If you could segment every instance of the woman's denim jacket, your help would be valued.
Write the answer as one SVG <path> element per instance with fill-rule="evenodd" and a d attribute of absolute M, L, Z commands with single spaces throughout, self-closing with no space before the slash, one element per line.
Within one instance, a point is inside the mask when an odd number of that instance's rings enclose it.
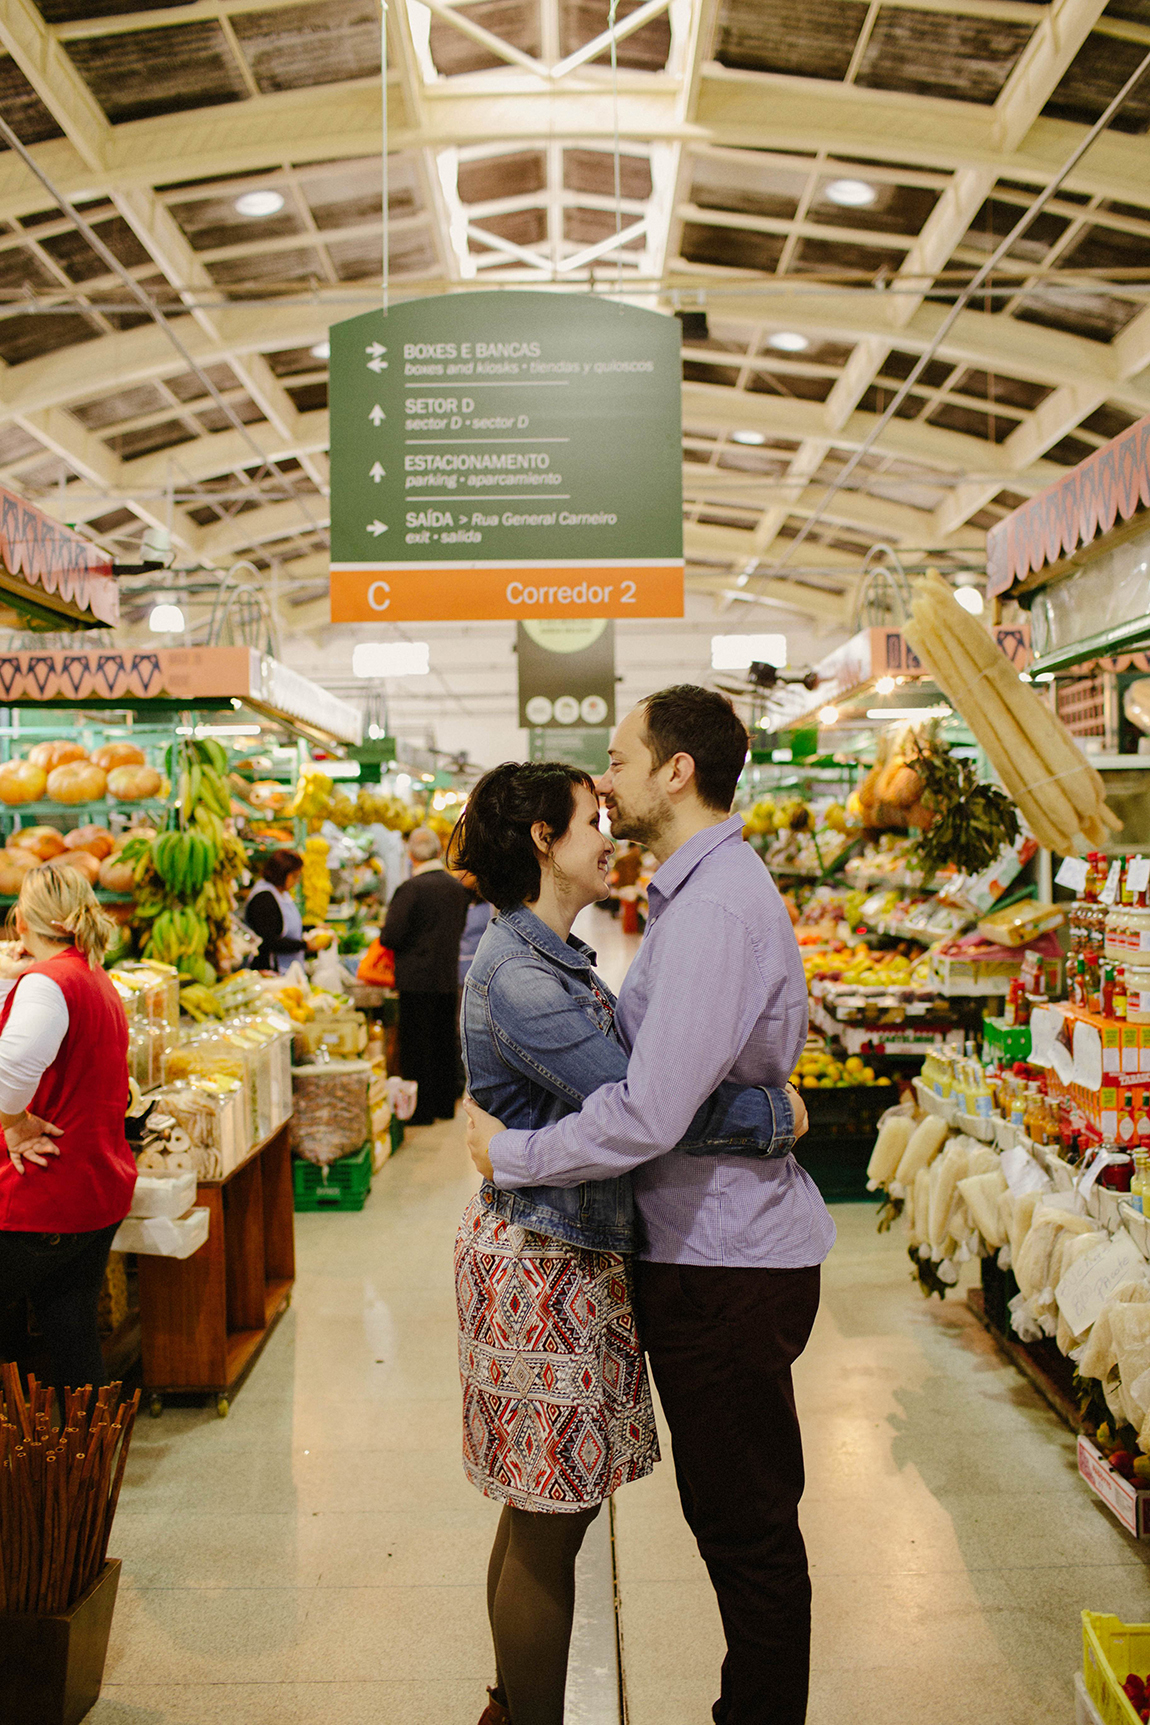
<path fill-rule="evenodd" d="M 470 1095 L 508 1128 L 537 1129 L 578 1110 L 587 1095 L 626 1076 L 627 1056 L 614 1034 L 615 998 L 593 972 L 594 952 L 574 935 L 565 943 L 525 905 L 496 915 L 483 935 L 464 986 L 461 1022 L 462 1042 Z M 631 1179 L 626 1177 L 565 1188 L 539 1187 L 506 1192 L 484 1181 L 483 1200 L 514 1223 L 582 1247 L 624 1252 L 636 1249 Z M 677 1149 L 699 1155 L 737 1154 L 761 1157 L 785 1156 L 793 1146 L 793 1110 L 784 1090 L 725 1083 L 702 1105 Z"/>

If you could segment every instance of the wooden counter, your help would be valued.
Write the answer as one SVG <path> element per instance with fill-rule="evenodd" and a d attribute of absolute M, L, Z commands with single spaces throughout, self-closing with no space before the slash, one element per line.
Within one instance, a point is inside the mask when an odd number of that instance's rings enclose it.
<path fill-rule="evenodd" d="M 199 1182 L 195 1203 L 210 1210 L 209 1238 L 193 1256 L 183 1260 L 140 1254 L 138 1265 L 143 1381 L 153 1417 L 162 1411 L 164 1393 L 195 1392 L 214 1394 L 220 1416 L 227 1414 L 230 1395 L 290 1303 L 295 1273 L 294 1212 L 289 1129 L 286 1122 L 222 1179 Z"/>

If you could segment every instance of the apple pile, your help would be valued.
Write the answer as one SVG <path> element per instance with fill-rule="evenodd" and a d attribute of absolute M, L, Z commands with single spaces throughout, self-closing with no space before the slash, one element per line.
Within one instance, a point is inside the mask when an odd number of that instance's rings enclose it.
<path fill-rule="evenodd" d="M 1150 1673 L 1145 1680 L 1132 1672 L 1125 1678 L 1122 1687 L 1131 1705 L 1144 1725 L 1150 1725 Z"/>

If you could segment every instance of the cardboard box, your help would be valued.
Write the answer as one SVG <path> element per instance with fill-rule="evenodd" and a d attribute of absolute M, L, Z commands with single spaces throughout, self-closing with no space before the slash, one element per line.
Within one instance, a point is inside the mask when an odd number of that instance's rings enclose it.
<path fill-rule="evenodd" d="M 1092 1442 L 1080 1433 L 1077 1442 L 1078 1469 L 1081 1476 L 1131 1534 L 1138 1538 L 1150 1538 L 1150 1489 L 1141 1489 L 1118 1474 Z"/>

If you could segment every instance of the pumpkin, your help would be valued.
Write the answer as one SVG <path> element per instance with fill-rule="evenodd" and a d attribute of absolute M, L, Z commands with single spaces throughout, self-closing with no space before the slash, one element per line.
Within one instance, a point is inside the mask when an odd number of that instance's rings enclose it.
<path fill-rule="evenodd" d="M 87 760 L 87 752 L 78 743 L 65 741 L 54 741 L 37 744 L 29 751 L 28 760 L 49 774 L 56 768 L 62 765 Z"/>
<path fill-rule="evenodd" d="M 146 756 L 143 750 L 135 744 L 124 742 L 111 742 L 103 745 L 92 753 L 91 762 L 108 772 L 121 766 L 146 765 Z"/>
<path fill-rule="evenodd" d="M 9 897 L 18 897 L 27 870 L 11 862 L 11 853 L 5 853 L 0 860 L 0 896 Z"/>
<path fill-rule="evenodd" d="M 107 789 L 109 794 L 119 800 L 134 801 L 157 796 L 161 792 L 162 776 L 156 769 L 146 765 L 125 765 L 116 767 L 108 774 Z"/>
<path fill-rule="evenodd" d="M 107 857 L 100 863 L 98 875 L 98 885 L 107 890 L 120 893 L 132 893 L 135 886 L 135 875 L 133 865 L 122 860 L 119 855 L 115 854 Z"/>
<path fill-rule="evenodd" d="M 94 765 L 86 759 L 58 766 L 48 774 L 47 791 L 49 799 L 65 804 L 77 804 L 98 800 L 104 797 L 107 785 L 107 776 L 102 769 Z M 119 769 L 124 772 L 140 769 Z"/>
<path fill-rule="evenodd" d="M 63 836 L 52 826 L 41 825 L 19 829 L 11 834 L 7 841 L 7 849 L 31 853 L 39 861 L 46 861 L 62 853 L 65 848 Z"/>
<path fill-rule="evenodd" d="M 44 769 L 29 761 L 16 759 L 0 764 L 0 802 L 11 806 L 42 800 L 46 787 L 47 775 Z"/>
<path fill-rule="evenodd" d="M 71 850 L 63 853 L 56 861 L 57 868 L 66 868 L 81 873 L 90 885 L 95 885 L 100 873 L 100 861 L 90 853 L 82 850 Z"/>
<path fill-rule="evenodd" d="M 78 827 L 64 835 L 64 845 L 67 850 L 80 850 L 88 852 L 100 860 L 109 857 L 115 848 L 115 841 L 112 834 L 107 828 L 91 824 Z"/>

